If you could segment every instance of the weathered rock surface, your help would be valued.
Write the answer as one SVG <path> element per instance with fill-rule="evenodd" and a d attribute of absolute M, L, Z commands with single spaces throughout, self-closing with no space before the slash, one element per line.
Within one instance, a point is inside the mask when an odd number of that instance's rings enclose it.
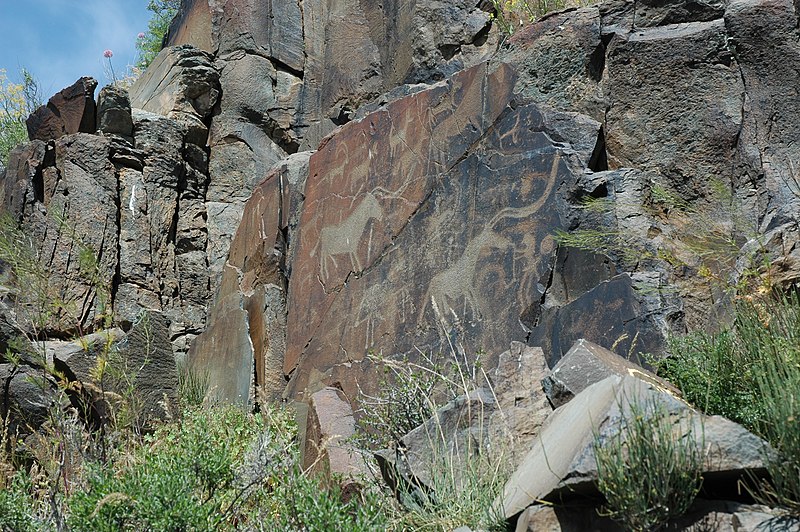
<path fill-rule="evenodd" d="M 40 369 L 25 365 L 16 365 L 3 362 L 0 366 L 0 413 L 4 422 L 8 423 L 6 435 L 10 438 L 23 437 L 37 430 L 48 418 L 50 410 L 57 403 L 56 384 L 52 378 Z"/>
<path fill-rule="evenodd" d="M 303 470 L 321 473 L 329 481 L 334 480 L 341 481 L 340 486 L 348 497 L 355 491 L 359 490 L 366 478 L 368 472 L 363 454 L 353 445 L 351 439 L 355 434 L 356 426 L 352 409 L 347 401 L 341 397 L 341 392 L 334 388 L 325 388 L 313 394 L 310 400 L 303 456 Z"/>
<path fill-rule="evenodd" d="M 255 386 L 262 399 L 274 399 L 281 396 L 286 385 L 283 369 L 286 341 L 286 270 L 287 238 L 290 233 L 290 224 L 297 224 L 297 203 L 301 201 L 309 154 L 304 152 L 288 158 L 259 184 L 244 207 L 244 216 L 234 239 L 224 267 L 216 304 L 210 315 L 207 331 L 196 340 L 190 354 L 191 364 L 208 372 L 215 389 L 212 395 L 224 400 L 248 403 L 254 399 L 252 392 Z"/>
<path fill-rule="evenodd" d="M 643 380 L 659 388 L 679 396 L 678 390 L 672 385 L 634 363 L 604 348 L 584 339 L 579 339 L 541 381 L 542 387 L 551 405 L 555 408 L 560 407 L 589 386 L 603 380 L 612 375 L 622 376 L 631 375 Z"/>
<path fill-rule="evenodd" d="M 704 473 L 706 489 L 715 482 L 735 486 L 747 470 L 763 470 L 764 442 L 738 425 L 718 416 L 703 416 L 693 411 L 684 403 L 670 394 L 658 391 L 651 385 L 635 377 L 622 377 L 612 376 L 587 388 L 551 415 L 522 463 L 507 481 L 503 493 L 495 502 L 508 518 L 515 515 L 537 500 L 562 497 L 583 493 L 596 493 L 597 472 L 593 445 L 595 434 L 602 442 L 619 433 L 621 422 L 630 411 L 630 404 L 645 405 L 650 401 L 662 406 L 673 420 L 674 430 L 681 435 L 692 433 L 705 460 Z"/>
<path fill-rule="evenodd" d="M 333 5 L 326 1 L 303 2 L 290 1 L 263 5 L 253 0 L 184 2 L 170 32 L 169 45 L 191 43 L 216 54 L 219 59 L 242 73 L 223 81 L 223 93 L 241 92 L 243 87 L 228 91 L 228 81 L 235 82 L 243 76 L 267 74 L 262 81 L 243 89 L 255 97 L 249 101 L 262 115 L 239 115 L 246 122 L 254 122 L 280 145 L 284 141 L 303 149 L 316 148 L 320 140 L 338 125 L 349 120 L 352 113 L 362 104 L 402 83 L 438 81 L 489 56 L 497 46 L 498 34 L 491 24 L 489 14 L 475 3 L 459 1 L 446 4 L 417 4 L 413 6 L 366 4 L 348 1 Z"/>
<path fill-rule="evenodd" d="M 29 139 L 47 141 L 57 139 L 62 136 L 80 132 L 93 133 L 95 129 L 96 113 L 96 106 L 94 98 L 94 92 L 97 86 L 97 81 L 89 77 L 82 77 L 71 86 L 62 90 L 51 98 L 46 105 L 38 108 L 26 121 L 27 130 Z"/>
<path fill-rule="evenodd" d="M 50 142 L 35 141 L 17 148 L 11 155 L 1 188 L 4 207 L 31 235 L 46 274 L 43 281 L 51 287 L 46 297 L 63 300 L 66 304 L 47 326 L 58 338 L 75 333 L 77 327 L 88 332 L 111 308 L 120 325 L 128 327 L 143 308 L 166 312 L 170 316 L 171 338 L 177 353 L 188 350 L 188 341 L 204 328 L 211 287 L 207 256 L 207 230 L 205 200 L 208 184 L 208 155 L 192 138 L 192 125 L 139 110 L 131 111 L 124 91 L 111 87 L 103 89 L 97 126 L 102 136 L 81 133 L 63 136 Z M 186 103 L 189 97 L 175 89 L 170 109 Z"/>
<path fill-rule="evenodd" d="M 44 344 L 47 360 L 70 381 L 77 381 L 85 387 L 91 387 L 114 393 L 135 404 L 134 412 L 141 424 L 164 418 L 177 403 L 178 374 L 169 335 L 169 324 L 165 316 L 158 312 L 144 312 L 139 318 L 128 333 L 115 329 L 97 332 L 72 341 L 49 341 Z M 98 379 L 98 360 L 102 356 L 107 362 L 107 370 L 102 373 L 102 384 Z"/>
<path fill-rule="evenodd" d="M 131 114 L 131 107 L 130 98 L 127 91 L 114 85 L 109 85 L 102 88 L 98 96 L 97 109 L 97 131 L 106 134 L 112 134 L 119 135 L 129 141 L 133 141 L 133 122 Z"/>

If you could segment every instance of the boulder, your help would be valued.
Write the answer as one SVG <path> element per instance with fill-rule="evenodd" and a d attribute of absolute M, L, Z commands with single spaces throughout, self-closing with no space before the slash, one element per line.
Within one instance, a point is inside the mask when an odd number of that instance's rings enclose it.
<path fill-rule="evenodd" d="M 2 392 L 0 396 L 0 413 L 4 423 L 8 423 L 7 427 L 3 426 L 7 444 L 32 433 L 38 429 L 48 420 L 51 408 L 58 405 L 57 385 L 51 375 L 40 369 L 25 365 L 17 365 L 3 362 L 0 366 L 0 384 Z"/>
<path fill-rule="evenodd" d="M 118 328 L 91 334 L 72 341 L 49 341 L 44 343 L 47 357 L 68 381 L 78 381 L 96 400 L 105 399 L 102 393 L 111 392 L 130 403 L 136 423 L 147 424 L 155 420 L 163 419 L 177 403 L 178 374 L 169 336 L 169 324 L 165 316 L 158 312 L 143 312 L 127 334 Z M 94 394 L 93 390 L 100 390 L 100 394 Z"/>
<path fill-rule="evenodd" d="M 702 416 L 676 397 L 659 390 L 646 382 L 631 376 L 612 376 L 590 386 L 552 414 L 520 465 L 506 483 L 502 495 L 497 498 L 495 504 L 510 518 L 538 500 L 555 500 L 589 494 L 597 495 L 597 474 L 594 451 L 595 438 L 602 442 L 619 433 L 624 416 L 630 415 L 630 404 L 644 405 L 653 402 L 669 413 L 675 431 L 682 435 L 693 434 L 704 458 L 703 471 L 706 490 L 717 483 L 716 489 L 722 489 L 721 482 L 732 488 L 749 472 L 764 470 L 762 457 L 767 444 L 737 424 L 718 416 Z"/>
<path fill-rule="evenodd" d="M 189 45 L 165 48 L 158 54 L 146 71 L 130 88 L 131 107 L 169 117 L 186 126 L 187 130 L 187 141 L 201 146 L 207 145 L 208 127 L 204 122 L 210 115 L 220 95 L 219 76 L 213 65 L 210 55 Z"/>
<path fill-rule="evenodd" d="M 485 467 L 487 471 L 504 471 L 516 467 L 537 436 L 551 409 L 538 383 L 547 370 L 544 355 L 540 349 L 528 347 L 518 342 L 513 342 L 510 349 L 500 355 L 498 367 L 490 376 L 492 382 L 489 386 L 476 388 L 444 405 L 427 421 L 400 439 L 395 450 L 381 450 L 375 454 L 385 478 L 392 485 L 398 485 L 398 478 L 403 480 L 401 485 L 418 487 L 427 491 L 434 489 L 444 466 L 457 484 L 464 481 L 465 472 L 473 471 L 474 466 Z"/>
<path fill-rule="evenodd" d="M 325 388 L 312 394 L 308 412 L 303 453 L 303 469 L 323 475 L 327 482 L 335 481 L 339 482 L 345 496 L 350 497 L 361 488 L 368 472 L 364 458 L 359 450 L 353 445 L 352 438 L 355 434 L 355 421 L 352 409 L 349 404 L 341 395 L 341 391 L 334 388 Z"/>
<path fill-rule="evenodd" d="M 66 135 L 80 132 L 89 133 L 94 133 L 96 124 L 96 107 L 94 97 L 94 92 L 97 86 L 97 81 L 90 77 L 82 77 L 72 85 L 64 89 L 49 99 L 47 105 L 39 107 L 27 118 L 26 123 L 29 139 L 47 141 L 54 140 Z"/>
<path fill-rule="evenodd" d="M 112 134 L 119 135 L 128 140 L 133 140 L 133 122 L 131 114 L 131 105 L 129 96 L 126 90 L 114 85 L 109 85 L 101 89 L 98 96 L 97 111 L 97 131 L 106 134 Z"/>
<path fill-rule="evenodd" d="M 587 387 L 613 375 L 621 376 L 630 375 L 641 379 L 674 395 L 681 394 L 674 386 L 634 363 L 604 348 L 584 339 L 579 339 L 541 382 L 550 404 L 555 408 L 562 406 Z"/>

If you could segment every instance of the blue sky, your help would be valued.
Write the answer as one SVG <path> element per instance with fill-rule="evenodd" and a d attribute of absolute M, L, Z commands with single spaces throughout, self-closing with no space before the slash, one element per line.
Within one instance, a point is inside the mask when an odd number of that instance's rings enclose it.
<path fill-rule="evenodd" d="M 11 80 L 18 81 L 19 67 L 24 66 L 39 80 L 44 100 L 63 88 L 70 85 L 83 75 L 97 78 L 100 88 L 110 82 L 104 72 L 103 50 L 110 49 L 114 52 L 112 60 L 117 77 L 121 77 L 128 65 L 134 63 L 136 56 L 135 43 L 138 33 L 146 30 L 150 12 L 146 10 L 148 0 L 0 0 L 0 68 L 5 68 Z"/>

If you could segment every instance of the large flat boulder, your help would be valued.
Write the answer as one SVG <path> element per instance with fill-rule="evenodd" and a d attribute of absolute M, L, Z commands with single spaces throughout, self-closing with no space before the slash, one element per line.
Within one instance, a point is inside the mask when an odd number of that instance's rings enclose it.
<path fill-rule="evenodd" d="M 630 375 L 638 378 L 676 395 L 679 395 L 679 391 L 667 382 L 633 362 L 618 355 L 611 351 L 584 339 L 579 339 L 541 381 L 544 391 L 554 409 L 560 407 L 586 388 L 612 375 L 623 376 Z"/>
<path fill-rule="evenodd" d="M 654 404 L 668 414 L 677 438 L 692 434 L 704 460 L 703 468 L 706 490 L 716 483 L 734 487 L 748 471 L 763 470 L 763 454 L 766 443 L 737 424 L 718 416 L 704 416 L 694 411 L 684 402 L 635 377 L 612 376 L 587 388 L 551 415 L 521 464 L 508 480 L 496 503 L 507 517 L 514 516 L 538 500 L 573 497 L 577 494 L 597 494 L 597 472 L 594 450 L 595 437 L 603 443 L 619 433 L 625 416 L 630 415 L 631 404 L 645 405 Z M 655 409 L 649 408 L 643 411 L 652 413 Z"/>

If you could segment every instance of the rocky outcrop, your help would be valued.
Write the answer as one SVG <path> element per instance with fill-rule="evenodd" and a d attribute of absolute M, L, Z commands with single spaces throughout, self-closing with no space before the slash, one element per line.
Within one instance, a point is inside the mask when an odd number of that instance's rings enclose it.
<path fill-rule="evenodd" d="M 41 106 L 27 118 L 26 123 L 29 139 L 45 141 L 54 140 L 64 135 L 81 132 L 90 133 L 95 132 L 96 107 L 94 96 L 94 92 L 97 86 L 97 81 L 89 77 L 82 77 L 72 85 L 62 90 L 51 98 L 45 106 Z"/>
<path fill-rule="evenodd" d="M 186 353 L 189 341 L 204 328 L 211 289 L 206 198 L 208 187 L 208 156 L 205 146 L 208 128 L 205 124 L 218 95 L 218 77 L 204 54 L 184 48 L 162 59 L 158 90 L 147 84 L 135 91 L 131 102 L 124 90 L 110 86 L 101 90 L 97 123 L 92 110 L 92 130 L 100 134 L 74 133 L 44 142 L 37 140 L 12 152 L 1 190 L 5 208 L 32 236 L 43 270 L 48 292 L 31 295 L 63 303 L 47 327 L 50 334 L 60 337 L 91 330 L 113 311 L 116 321 L 127 330 L 143 309 L 163 311 L 170 321 L 169 332 L 176 353 Z M 136 107 L 147 107 L 171 117 L 145 112 Z"/>
<path fill-rule="evenodd" d="M 303 2 L 290 1 L 265 5 L 251 0 L 221 1 L 185 1 L 170 30 L 169 45 L 191 43 L 217 55 L 222 64 L 220 71 L 231 71 L 232 75 L 223 80 L 223 93 L 231 92 L 232 100 L 248 103 L 256 113 L 236 116 L 260 128 L 284 148 L 313 149 L 326 134 L 343 122 L 362 104 L 400 84 L 437 81 L 488 57 L 497 47 L 498 30 L 491 25 L 489 11 L 482 10 L 479 3 L 458 1 L 446 4 L 385 5 L 344 2 L 333 5 L 326 1 Z M 255 77 L 265 81 L 246 88 L 236 82 Z"/>

